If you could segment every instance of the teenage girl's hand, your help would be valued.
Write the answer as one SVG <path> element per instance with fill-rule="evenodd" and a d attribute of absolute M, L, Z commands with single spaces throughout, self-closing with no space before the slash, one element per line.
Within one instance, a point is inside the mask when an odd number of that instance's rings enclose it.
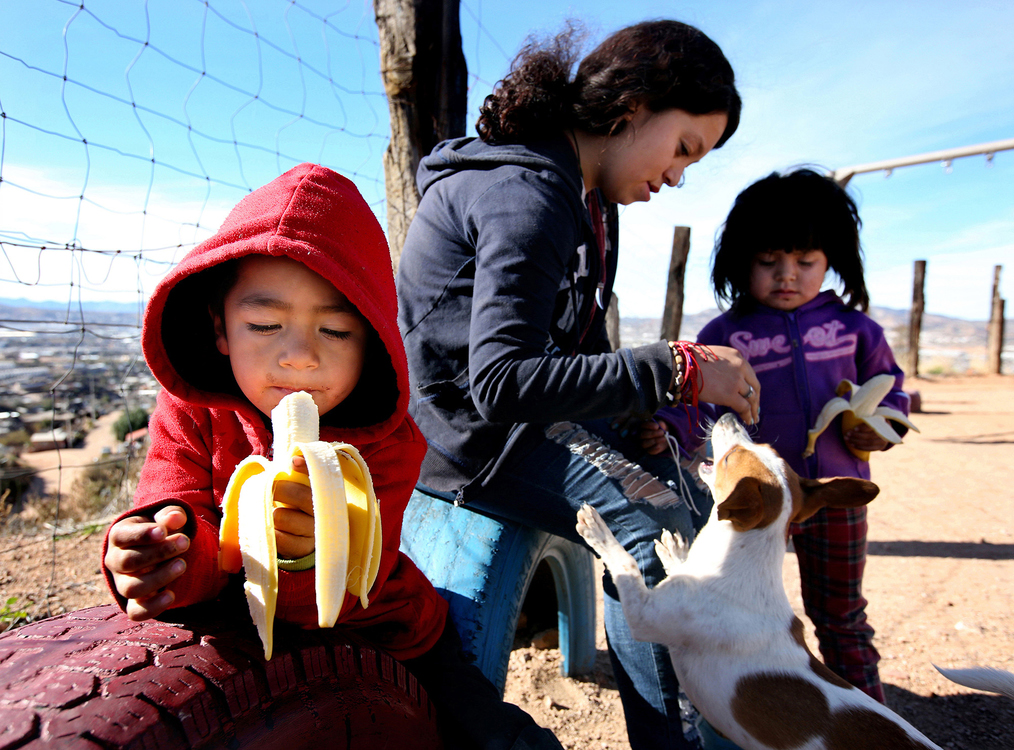
<path fill-rule="evenodd" d="M 273 491 L 274 506 L 273 513 L 277 552 L 281 559 L 296 560 L 310 554 L 315 548 L 314 525 L 314 514 L 311 490 L 309 486 L 289 481 L 275 481 Z M 305 458 L 296 455 L 292 460 L 294 470 L 304 474 L 308 473 Z"/>
<path fill-rule="evenodd" d="M 122 519 L 110 528 L 104 564 L 111 574 L 116 591 L 127 599 L 126 612 L 129 619 L 137 621 L 152 618 L 162 613 L 173 603 L 175 596 L 169 585 L 186 571 L 186 561 L 179 557 L 189 547 L 190 539 L 177 531 L 185 526 L 187 519 L 186 511 L 181 506 L 167 506 L 160 509 L 152 518 L 142 515 L 135 515 Z"/>
<path fill-rule="evenodd" d="M 752 425 L 759 420 L 759 411 L 760 384 L 752 367 L 739 351 L 734 348 L 726 346 L 708 346 L 707 361 L 704 356 L 697 356 L 696 360 L 701 371 L 703 383 L 699 395 L 700 401 L 726 406 L 736 411 L 745 424 Z"/>
<path fill-rule="evenodd" d="M 879 435 L 868 425 L 861 423 L 850 430 L 843 435 L 845 443 L 849 448 L 860 451 L 876 452 L 884 450 L 891 444 Z"/>

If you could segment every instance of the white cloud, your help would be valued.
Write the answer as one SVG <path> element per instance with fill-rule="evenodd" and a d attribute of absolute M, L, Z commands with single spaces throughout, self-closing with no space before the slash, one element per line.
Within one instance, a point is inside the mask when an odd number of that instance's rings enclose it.
<path fill-rule="evenodd" d="M 973 320 L 985 320 L 990 317 L 992 290 L 995 266 L 1002 265 L 1000 294 L 1014 306 L 1014 242 L 979 250 L 956 253 L 927 254 L 924 286 L 925 312 Z M 866 275 L 873 304 L 905 310 L 911 305 L 914 273 L 914 264 L 884 267 Z M 1012 317 L 1012 308 L 1008 305 L 1005 316 Z"/>
<path fill-rule="evenodd" d="M 0 296 L 51 299 L 111 300 L 127 302 L 150 293 L 154 285 L 191 246 L 213 234 L 232 206 L 220 200 L 204 200 L 203 191 L 181 189 L 169 183 L 155 184 L 149 196 L 145 186 L 104 183 L 92 178 L 86 184 L 78 175 L 9 164 L 4 167 L 4 183 L 0 188 L 0 237 L 14 244 L 5 244 L 4 270 L 0 279 Z"/>

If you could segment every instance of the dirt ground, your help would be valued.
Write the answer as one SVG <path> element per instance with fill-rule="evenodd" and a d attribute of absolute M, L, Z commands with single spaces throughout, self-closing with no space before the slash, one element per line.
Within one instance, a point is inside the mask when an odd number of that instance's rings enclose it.
<path fill-rule="evenodd" d="M 873 478 L 883 491 L 870 507 L 870 545 L 865 587 L 889 705 L 943 747 L 958 750 L 1009 750 L 1014 747 L 1014 701 L 960 687 L 946 680 L 931 666 L 960 667 L 984 664 L 1014 672 L 1014 377 L 978 376 L 916 379 L 906 385 L 921 394 L 922 412 L 912 416 L 922 434 L 910 433 L 901 446 L 873 457 Z M 621 708 L 606 656 L 604 635 L 599 625 L 597 666 L 594 674 L 573 680 L 559 675 L 560 655 L 556 649 L 517 648 L 512 654 L 506 699 L 525 707 L 542 725 L 552 728 L 566 748 L 628 749 Z M 33 619 L 109 601 L 99 570 L 99 551 L 104 528 L 54 539 L 49 536 L 0 536 L 0 606 L 12 596 Z M 783 579 L 797 613 L 803 619 L 794 555 L 788 554 Z M 816 653 L 816 643 L 809 633 L 810 647 Z"/>

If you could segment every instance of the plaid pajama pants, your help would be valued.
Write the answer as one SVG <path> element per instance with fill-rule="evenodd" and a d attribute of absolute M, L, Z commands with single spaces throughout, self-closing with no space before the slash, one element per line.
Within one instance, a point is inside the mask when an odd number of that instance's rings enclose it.
<path fill-rule="evenodd" d="M 825 508 L 801 524 L 791 524 L 790 533 L 798 561 L 805 612 L 814 624 L 821 654 L 826 665 L 837 674 L 881 703 L 885 701 L 878 670 L 879 654 L 872 642 L 874 630 L 867 622 L 865 609 L 868 601 L 862 596 L 862 581 L 866 561 L 867 539 L 867 508 L 861 507 L 845 509 Z"/>

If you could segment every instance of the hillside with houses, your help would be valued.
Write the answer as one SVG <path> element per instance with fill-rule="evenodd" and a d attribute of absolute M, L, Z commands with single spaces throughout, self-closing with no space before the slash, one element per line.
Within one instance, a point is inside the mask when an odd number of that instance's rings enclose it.
<path fill-rule="evenodd" d="M 102 417 L 127 410 L 133 413 L 152 411 L 158 386 L 140 355 L 138 314 L 94 309 L 61 309 L 26 305 L 6 300 L 0 302 L 0 495 L 6 494 L 7 502 L 17 501 L 30 484 L 33 472 L 24 455 L 80 447 Z"/>

